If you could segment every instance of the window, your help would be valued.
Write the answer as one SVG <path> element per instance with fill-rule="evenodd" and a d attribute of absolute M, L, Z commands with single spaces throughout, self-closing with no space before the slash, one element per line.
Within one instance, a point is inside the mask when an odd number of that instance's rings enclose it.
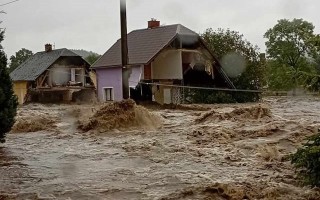
<path fill-rule="evenodd" d="M 72 68 L 70 69 L 71 71 L 71 76 L 70 78 L 71 82 L 76 83 L 82 83 L 83 87 L 85 83 L 84 72 L 84 70 L 80 68 Z"/>
<path fill-rule="evenodd" d="M 107 101 L 113 101 L 114 100 L 113 93 L 113 88 L 104 88 L 104 100 Z"/>

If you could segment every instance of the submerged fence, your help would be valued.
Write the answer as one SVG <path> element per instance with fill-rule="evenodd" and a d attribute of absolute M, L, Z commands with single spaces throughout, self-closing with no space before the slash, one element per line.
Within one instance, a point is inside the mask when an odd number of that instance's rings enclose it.
<path fill-rule="evenodd" d="M 149 87 L 155 97 L 153 98 L 163 99 L 164 103 L 171 103 L 175 104 L 184 103 L 234 103 L 253 102 L 258 101 L 264 96 L 284 96 L 319 95 L 319 92 L 307 92 L 306 90 L 284 91 L 261 90 L 235 89 L 208 87 L 190 86 L 170 84 L 160 83 L 153 83 L 139 82 L 140 88 L 143 84 L 144 87 Z"/>

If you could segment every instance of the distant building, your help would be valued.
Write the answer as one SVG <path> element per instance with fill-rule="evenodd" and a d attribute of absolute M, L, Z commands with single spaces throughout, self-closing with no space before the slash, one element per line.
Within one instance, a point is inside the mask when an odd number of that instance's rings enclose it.
<path fill-rule="evenodd" d="M 79 100 L 87 100 L 82 98 L 86 98 L 91 95 L 94 95 L 94 88 L 93 83 L 88 74 L 90 65 L 80 56 L 65 48 L 53 50 L 51 44 L 45 44 L 45 51 L 36 53 L 12 72 L 10 76 L 13 81 L 15 94 L 18 95 L 19 103 L 22 104 L 28 101 L 53 102 L 66 101 L 70 101 L 74 98 L 79 98 Z"/>
<path fill-rule="evenodd" d="M 132 69 L 129 81 L 130 91 L 131 98 L 140 98 L 150 100 L 152 99 L 161 104 L 178 103 L 181 99 L 181 91 L 162 85 L 189 85 L 200 86 L 202 85 L 229 88 L 234 88 L 233 84 L 224 72 L 218 61 L 213 54 L 207 47 L 205 43 L 198 34 L 182 25 L 178 24 L 165 26 L 160 26 L 160 22 L 155 20 L 148 21 L 148 29 L 134 30 L 128 34 L 128 49 L 129 65 Z M 122 86 L 121 40 L 118 40 L 98 61 L 93 64 L 91 68 L 95 70 L 97 78 L 97 90 L 99 101 L 119 101 L 123 99 Z M 138 83 L 151 83 L 152 87 L 149 85 Z"/>

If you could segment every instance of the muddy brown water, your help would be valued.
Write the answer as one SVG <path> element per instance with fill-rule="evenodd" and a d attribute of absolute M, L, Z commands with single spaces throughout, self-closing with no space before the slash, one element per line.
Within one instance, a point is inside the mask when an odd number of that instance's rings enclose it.
<path fill-rule="evenodd" d="M 319 190 L 301 186 L 296 179 L 291 164 L 285 159 L 286 155 L 295 151 L 301 144 L 306 136 L 313 134 L 320 126 L 320 99 L 313 97 L 294 98 L 267 98 L 262 104 L 270 107 L 271 115 L 262 117 L 238 116 L 222 119 L 215 116 L 210 116 L 200 123 L 196 120 L 207 111 L 199 111 L 199 104 L 195 110 L 158 110 L 150 111 L 162 117 L 163 124 L 161 128 L 155 131 L 137 130 L 119 131 L 115 130 L 107 133 L 83 133 L 77 130 L 77 118 L 72 114 L 73 106 L 65 105 L 41 105 L 37 104 L 20 107 L 20 115 L 29 116 L 41 116 L 39 120 L 47 115 L 53 116 L 57 123 L 50 129 L 36 132 L 22 133 L 11 133 L 7 135 L 7 143 L 0 145 L 0 199 L 141 199 L 320 199 Z M 229 105 L 215 105 L 209 106 L 217 113 L 229 113 L 236 108 L 252 107 L 259 104 L 233 104 Z"/>

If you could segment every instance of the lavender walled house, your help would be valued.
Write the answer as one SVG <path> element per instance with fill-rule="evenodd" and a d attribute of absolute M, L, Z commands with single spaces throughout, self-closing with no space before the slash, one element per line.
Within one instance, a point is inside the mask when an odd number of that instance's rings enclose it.
<path fill-rule="evenodd" d="M 146 100 L 154 100 L 161 104 L 178 103 L 181 99 L 179 90 L 162 85 L 187 85 L 200 86 L 202 85 L 229 88 L 234 88 L 234 86 L 222 69 L 220 64 L 213 54 L 207 47 L 205 43 L 198 34 L 182 25 L 178 24 L 165 26 L 160 26 L 160 22 L 155 20 L 148 21 L 148 29 L 134 30 L 128 34 L 128 48 L 129 64 L 131 71 L 129 82 L 131 97 L 135 94 Z M 123 99 L 122 94 L 121 41 L 119 40 L 97 61 L 90 67 L 96 72 L 97 82 L 97 90 L 99 101 L 120 101 Z M 151 83 L 151 85 L 139 84 L 140 82 L 145 83 Z"/>

